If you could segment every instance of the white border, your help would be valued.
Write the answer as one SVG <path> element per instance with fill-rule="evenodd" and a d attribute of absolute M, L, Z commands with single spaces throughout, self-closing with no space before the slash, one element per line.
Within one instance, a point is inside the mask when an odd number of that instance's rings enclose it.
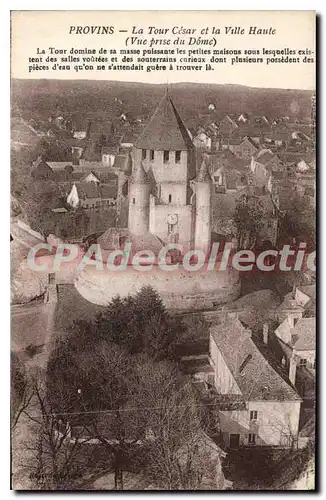
<path fill-rule="evenodd" d="M 1 118 L 0 122 L 1 132 L 1 180 L 0 184 L 1 230 L 0 262 L 2 263 L 0 285 L 3 332 L 2 343 L 0 351 L 1 383 L 2 392 L 0 417 L 1 421 L 0 488 L 1 498 L 8 497 L 10 472 L 9 465 L 9 387 L 10 380 L 9 373 L 10 332 L 9 305 L 10 275 L 9 277 L 9 233 L 10 229 L 9 220 L 9 173 L 10 157 L 9 153 L 10 125 L 9 121 L 10 111 L 10 82 L 9 78 L 10 58 L 9 26 L 10 10 L 132 10 L 136 7 L 140 10 L 155 10 L 154 4 L 148 0 L 139 0 L 136 4 L 132 1 L 122 0 L 118 4 L 105 1 L 94 0 L 90 3 L 81 0 L 77 3 L 65 0 L 50 1 L 50 2 L 16 0 L 11 2 L 2 2 L 0 9 L 1 61 Z M 321 0 L 312 2 L 276 0 L 269 3 L 254 1 L 240 1 L 230 0 L 226 2 L 206 1 L 204 5 L 197 2 L 192 2 L 165 0 L 162 6 L 155 4 L 163 10 L 197 10 L 316 10 L 321 17 L 325 12 L 325 2 Z M 322 316 L 320 323 L 319 336 L 319 408 L 322 416 L 323 411 L 321 398 L 325 385 L 325 374 L 322 363 L 326 359 L 325 344 L 322 337 L 326 329 L 326 325 Z M 326 176 L 320 174 L 319 178 L 321 182 L 319 189 L 321 203 L 320 210 L 320 231 L 324 228 L 326 221 L 326 207 L 321 194 L 326 192 L 325 180 Z M 320 145 L 326 142 L 325 134 L 322 126 L 325 108 L 322 100 L 323 106 L 318 108 L 320 133 L 319 138 Z M 320 302 L 321 310 L 326 310 L 326 294 L 323 289 L 325 273 L 321 273 Z M 321 435 L 323 428 L 323 421 L 320 415 L 321 428 L 319 432 L 323 442 L 319 445 L 319 457 L 322 464 L 322 453 L 324 449 L 325 432 Z M 325 54 L 325 42 L 320 32 L 320 41 L 319 54 Z M 319 256 L 325 246 L 325 235 L 323 232 L 319 247 Z M 319 94 L 321 93 L 324 69 L 319 67 L 321 72 Z M 39 498 L 47 493 L 32 493 L 29 498 Z M 320 477 L 320 485 L 323 489 L 322 465 L 319 463 Z M 319 169 L 322 170 L 322 152 L 320 147 Z M 282 498 L 285 494 L 276 492 L 277 496 Z M 259 498 L 264 494 L 254 493 Z M 231 494 L 232 498 L 239 493 Z M 205 494 L 197 494 L 204 498 Z M 74 496 L 79 493 L 69 493 Z M 322 18 L 323 27 L 325 22 Z M 320 64 L 325 61 L 320 60 Z"/>

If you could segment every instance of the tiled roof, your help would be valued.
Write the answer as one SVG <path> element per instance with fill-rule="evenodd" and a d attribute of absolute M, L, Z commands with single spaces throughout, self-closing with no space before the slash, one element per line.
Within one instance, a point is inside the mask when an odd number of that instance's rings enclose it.
<path fill-rule="evenodd" d="M 44 177 L 52 179 L 54 179 L 54 173 L 52 169 L 43 159 L 39 157 L 33 164 L 31 171 L 31 175 L 34 177 Z"/>
<path fill-rule="evenodd" d="M 147 184 L 149 183 L 149 179 L 143 166 L 142 162 L 138 162 L 140 163 L 136 164 L 134 170 L 133 170 L 131 179 L 133 183 L 143 184 Z"/>
<path fill-rule="evenodd" d="M 117 246 L 123 248 L 126 243 L 131 243 L 133 253 L 144 250 L 149 250 L 153 251 L 155 255 L 158 255 L 163 246 L 160 240 L 156 236 L 151 233 L 147 233 L 143 235 L 137 236 L 131 233 L 128 229 L 123 229 L 110 228 L 98 238 L 97 243 L 100 244 L 101 248 L 108 250 L 116 249 Z M 116 235 L 119 234 L 119 245 L 117 245 L 117 240 Z"/>
<path fill-rule="evenodd" d="M 108 185 L 106 184 L 101 184 L 100 187 L 101 198 L 103 199 L 116 198 L 117 194 L 117 186 Z"/>
<path fill-rule="evenodd" d="M 303 285 L 297 286 L 297 290 L 298 289 L 304 293 L 312 299 L 315 299 L 316 297 L 316 285 L 314 284 L 310 285 Z"/>
<path fill-rule="evenodd" d="M 255 156 L 255 160 L 259 163 L 263 165 L 267 165 L 274 157 L 275 155 L 269 151 L 264 151 L 266 152 L 260 152 Z M 262 154 L 259 154 L 260 153 Z"/>
<path fill-rule="evenodd" d="M 79 182 L 75 183 L 78 193 L 79 197 L 88 199 L 99 198 L 107 199 L 109 198 L 113 198 L 117 196 L 117 186 L 114 186 L 103 184 L 99 186 L 97 183 L 89 182 Z"/>
<path fill-rule="evenodd" d="M 301 399 L 294 388 L 272 367 L 250 336 L 249 332 L 238 319 L 228 317 L 218 325 L 211 327 L 210 332 L 211 336 L 219 349 L 224 360 L 232 374 L 244 398 L 248 401 L 288 401 Z"/>
<path fill-rule="evenodd" d="M 184 124 L 174 105 L 170 96 L 166 94 L 159 105 L 143 132 L 136 142 L 135 146 L 141 149 L 164 150 L 188 150 L 193 148 L 192 142 Z"/>
<path fill-rule="evenodd" d="M 210 168 L 210 170 L 213 174 L 219 167 L 226 167 L 226 169 L 233 169 L 237 170 L 241 172 L 248 171 L 247 167 L 248 161 L 237 158 L 230 150 L 226 149 L 227 150 L 220 151 L 216 153 L 208 155 L 207 159 L 207 163 Z"/>
<path fill-rule="evenodd" d="M 211 183 L 212 181 L 211 177 L 209 173 L 208 167 L 206 163 L 205 159 L 203 159 L 198 175 L 196 179 L 197 182 L 204 182 Z"/>
<path fill-rule="evenodd" d="M 126 154 L 118 154 L 115 158 L 113 166 L 114 169 L 124 172 L 128 175 L 130 175 L 132 171 L 132 161 L 129 153 L 124 153 Z"/>
<path fill-rule="evenodd" d="M 316 318 L 312 317 L 313 318 L 301 318 L 295 325 L 292 331 L 295 340 L 292 346 L 297 350 L 316 350 Z"/>

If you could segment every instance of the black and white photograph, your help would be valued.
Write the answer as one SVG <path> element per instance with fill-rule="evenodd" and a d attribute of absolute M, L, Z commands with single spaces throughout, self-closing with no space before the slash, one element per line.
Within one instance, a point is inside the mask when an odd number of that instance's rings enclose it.
<path fill-rule="evenodd" d="M 11 11 L 10 266 L 11 283 L 11 340 L 10 363 L 11 489 L 18 491 L 315 491 L 316 356 L 316 19 L 314 11 L 137 11 Z"/>

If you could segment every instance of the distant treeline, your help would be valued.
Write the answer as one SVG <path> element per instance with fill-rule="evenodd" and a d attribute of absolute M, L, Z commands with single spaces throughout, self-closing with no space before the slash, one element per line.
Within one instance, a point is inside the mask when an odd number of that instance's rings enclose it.
<path fill-rule="evenodd" d="M 78 122 L 92 118 L 96 118 L 101 121 L 115 119 L 120 113 L 127 113 L 135 117 L 145 120 L 150 117 L 166 90 L 166 85 L 155 85 L 138 83 L 80 80 L 22 80 L 12 79 L 12 108 L 14 113 L 16 109 L 25 118 L 37 118 L 41 120 L 47 120 L 50 115 L 69 115 Z M 208 107 L 212 102 L 216 107 L 216 111 L 211 112 L 213 119 L 217 119 L 227 113 L 239 114 L 244 112 L 255 115 L 265 115 L 269 117 L 288 116 L 292 119 L 307 121 L 310 119 L 312 90 L 265 89 L 248 87 L 237 85 L 197 84 L 195 83 L 178 83 L 169 85 L 169 91 L 182 117 L 189 127 L 195 118 L 208 112 Z"/>

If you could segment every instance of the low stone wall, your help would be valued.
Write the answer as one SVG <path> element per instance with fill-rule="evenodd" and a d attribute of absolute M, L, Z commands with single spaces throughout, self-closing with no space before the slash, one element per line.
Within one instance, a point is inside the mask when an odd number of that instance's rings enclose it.
<path fill-rule="evenodd" d="M 93 303 L 106 306 L 116 295 L 124 296 L 137 293 L 144 286 L 152 286 L 158 292 L 166 306 L 172 310 L 200 310 L 211 309 L 221 304 L 235 300 L 239 296 L 240 290 L 239 274 L 236 270 L 216 271 L 208 271 L 188 272 L 184 270 L 166 271 L 154 267 L 151 271 L 137 271 L 132 268 L 122 271 L 98 271 L 92 266 L 88 266 L 76 276 L 75 285 L 78 292 L 87 300 Z"/>

